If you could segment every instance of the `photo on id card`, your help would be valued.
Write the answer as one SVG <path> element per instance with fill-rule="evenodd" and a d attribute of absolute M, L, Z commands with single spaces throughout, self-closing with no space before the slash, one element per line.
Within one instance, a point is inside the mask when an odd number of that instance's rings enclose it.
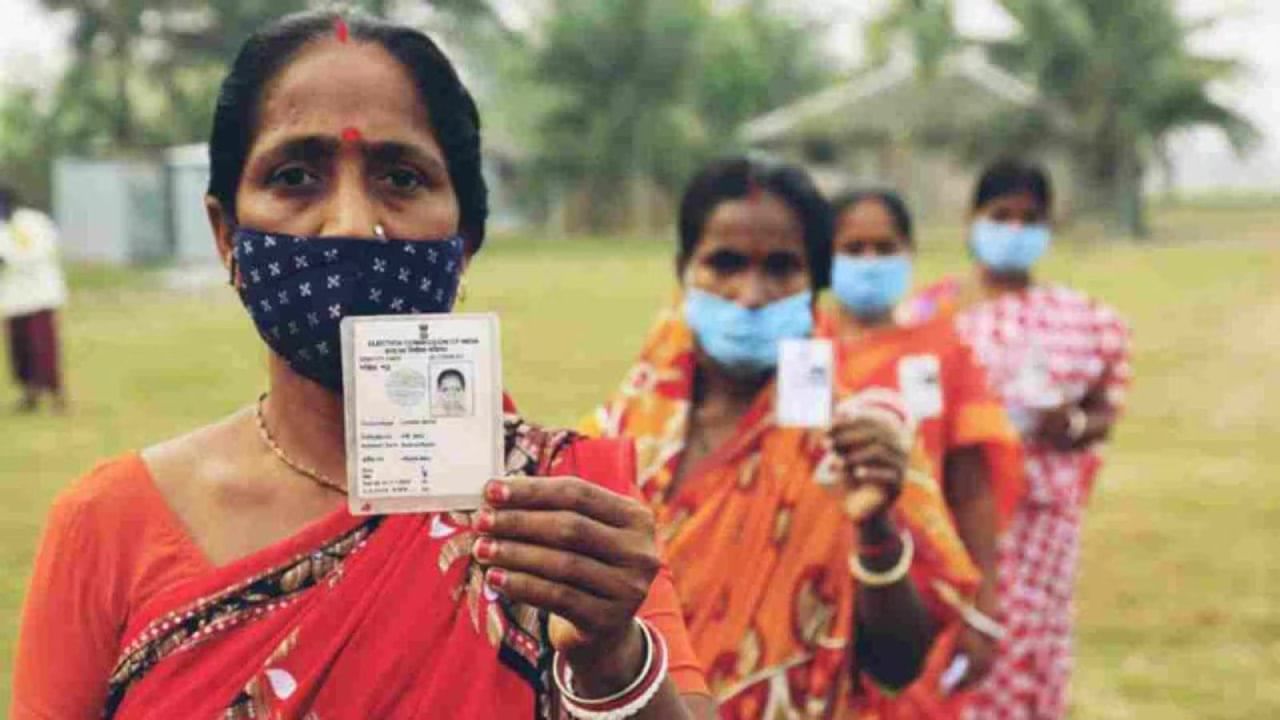
<path fill-rule="evenodd" d="M 349 508 L 354 515 L 469 510 L 481 506 L 483 485 L 501 474 L 503 450 L 501 361 L 498 318 L 492 313 L 461 313 L 457 314 L 350 317 L 343 320 L 342 330 Z"/>

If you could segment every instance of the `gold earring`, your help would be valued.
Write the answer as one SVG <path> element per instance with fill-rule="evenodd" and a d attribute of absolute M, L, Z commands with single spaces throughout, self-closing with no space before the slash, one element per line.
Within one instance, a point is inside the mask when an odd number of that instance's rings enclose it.
<path fill-rule="evenodd" d="M 380 223 L 374 225 L 374 234 L 379 240 L 386 241 L 387 239 L 386 233 L 384 227 Z"/>
<path fill-rule="evenodd" d="M 457 299 L 458 304 L 461 304 L 465 302 L 467 297 L 467 280 L 463 277 L 460 282 Z"/>

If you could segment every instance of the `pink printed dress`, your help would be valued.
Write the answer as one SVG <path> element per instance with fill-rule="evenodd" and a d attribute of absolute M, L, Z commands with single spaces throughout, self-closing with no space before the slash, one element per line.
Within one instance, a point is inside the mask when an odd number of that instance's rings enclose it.
<path fill-rule="evenodd" d="M 1065 717 L 1072 660 L 1072 606 L 1083 510 L 1102 460 L 1099 446 L 1066 453 L 1032 441 L 1025 448 L 1027 492 L 999 546 L 1001 620 L 1009 632 L 991 675 L 978 690 L 967 716 L 974 720 L 1050 720 Z M 1080 292 L 1060 286 L 1035 286 L 1026 291 L 966 304 L 955 300 L 965 294 L 957 282 L 949 279 L 923 292 L 911 306 L 918 316 L 954 310 L 958 333 L 970 344 L 1015 423 L 1025 435 L 1041 411 L 1100 393 L 1115 410 L 1122 409 L 1131 377 L 1128 327 L 1116 312 Z"/>

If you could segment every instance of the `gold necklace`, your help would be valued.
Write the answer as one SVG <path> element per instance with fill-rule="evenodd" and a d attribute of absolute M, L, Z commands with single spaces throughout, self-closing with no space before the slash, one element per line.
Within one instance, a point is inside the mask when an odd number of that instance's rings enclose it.
<path fill-rule="evenodd" d="M 264 443 L 282 463 L 291 469 L 325 488 L 346 495 L 347 491 L 346 487 L 335 482 L 314 468 L 306 467 L 295 461 L 282 450 L 266 426 L 263 411 L 263 407 L 268 394 L 264 392 L 258 399 L 255 410 L 255 418 L 260 437 Z"/>

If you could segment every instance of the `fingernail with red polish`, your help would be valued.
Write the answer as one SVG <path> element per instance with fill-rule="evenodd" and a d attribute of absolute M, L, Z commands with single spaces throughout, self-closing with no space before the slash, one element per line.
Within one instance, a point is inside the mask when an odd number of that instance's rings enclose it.
<path fill-rule="evenodd" d="M 493 589 L 501 589 L 506 585 L 508 578 L 506 572 L 497 568 L 490 568 L 486 574 L 486 581 Z"/>
<path fill-rule="evenodd" d="M 501 481 L 493 481 L 486 487 L 486 496 L 490 501 L 497 502 L 505 502 L 510 498 L 511 494 L 510 487 L 505 483 Z"/>
<path fill-rule="evenodd" d="M 473 552 L 476 558 L 482 561 L 486 561 L 492 559 L 496 554 L 496 549 L 497 543 L 492 538 L 484 537 L 477 540 L 473 546 Z"/>
<path fill-rule="evenodd" d="M 484 509 L 476 514 L 473 523 L 475 529 L 481 532 L 485 532 L 491 530 L 495 523 L 495 516 L 492 510 Z"/>

